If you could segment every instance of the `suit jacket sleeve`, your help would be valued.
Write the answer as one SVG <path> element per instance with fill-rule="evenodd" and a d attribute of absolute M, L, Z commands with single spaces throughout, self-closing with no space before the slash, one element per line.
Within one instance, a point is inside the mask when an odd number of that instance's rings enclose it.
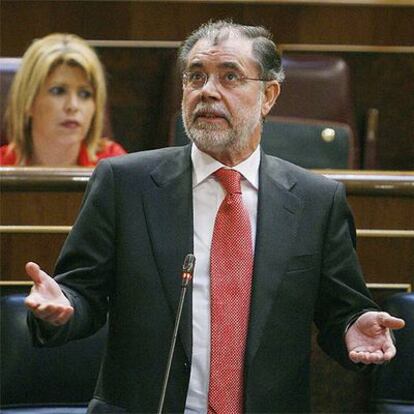
<path fill-rule="evenodd" d="M 320 288 L 315 313 L 315 322 L 319 329 L 318 341 L 320 345 L 329 355 L 348 368 L 357 368 L 349 359 L 344 339 L 345 332 L 349 324 L 358 315 L 370 310 L 378 310 L 377 306 L 372 300 L 369 292 L 365 284 L 356 253 L 356 232 L 353 218 L 345 197 L 345 192 L 343 184 L 338 184 L 333 198 L 324 239 Z"/>

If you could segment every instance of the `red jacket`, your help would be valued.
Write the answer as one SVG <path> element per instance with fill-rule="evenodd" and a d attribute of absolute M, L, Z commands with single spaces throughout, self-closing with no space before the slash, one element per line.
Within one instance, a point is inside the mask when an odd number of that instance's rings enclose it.
<path fill-rule="evenodd" d="M 96 155 L 96 161 L 92 161 L 89 157 L 87 152 L 87 148 L 85 144 L 82 144 L 80 150 L 77 162 L 77 166 L 91 167 L 95 166 L 100 159 L 127 154 L 123 147 L 119 144 L 111 140 L 105 139 L 105 145 L 102 151 L 98 152 Z M 16 165 L 17 158 L 14 150 L 9 150 L 9 145 L 5 145 L 0 147 L 0 166 L 9 166 Z"/>

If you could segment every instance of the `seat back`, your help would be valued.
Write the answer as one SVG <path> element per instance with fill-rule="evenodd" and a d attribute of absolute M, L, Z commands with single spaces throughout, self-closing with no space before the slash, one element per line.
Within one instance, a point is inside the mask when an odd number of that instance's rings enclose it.
<path fill-rule="evenodd" d="M 1 378 L 1 412 L 17 414 L 21 412 L 51 414 L 53 413 L 86 411 L 87 404 L 92 397 L 96 382 L 106 337 L 106 328 L 102 329 L 94 335 L 85 339 L 73 341 L 65 345 L 54 348 L 37 348 L 32 346 L 31 339 L 26 322 L 27 312 L 24 303 L 25 296 L 21 294 L 6 295 L 0 299 L 1 309 Z"/>
<path fill-rule="evenodd" d="M 354 140 L 352 131 L 347 124 L 339 123 L 323 120 L 314 120 L 298 118 L 293 118 L 270 116 L 264 122 L 261 145 L 266 153 L 279 157 L 305 168 L 318 169 L 346 169 L 353 168 L 354 158 Z"/>
<path fill-rule="evenodd" d="M 0 57 L 0 145 L 6 144 L 7 142 L 5 123 L 4 121 L 5 111 L 7 106 L 8 94 L 15 74 L 20 66 L 21 62 L 21 58 L 12 58 Z"/>
<path fill-rule="evenodd" d="M 283 55 L 282 61 L 286 77 L 282 85 L 281 93 L 275 105 L 271 111 L 271 115 L 327 120 L 347 124 L 354 130 L 355 126 L 355 118 L 352 98 L 350 72 L 347 64 L 341 57 L 313 54 L 288 54 Z"/>
<path fill-rule="evenodd" d="M 403 414 L 414 413 L 414 293 L 400 293 L 391 296 L 384 301 L 382 308 L 394 316 L 403 318 L 407 325 L 401 330 L 394 331 L 397 347 L 397 353 L 394 359 L 389 363 L 378 367 L 373 376 L 373 383 L 371 399 L 374 413 L 386 413 Z"/>
<path fill-rule="evenodd" d="M 282 85 L 280 96 L 271 111 L 270 115 L 285 117 L 294 117 L 319 120 L 345 124 L 349 126 L 354 137 L 354 143 L 353 168 L 360 168 L 360 144 L 355 121 L 355 116 L 352 95 L 350 72 L 348 65 L 341 57 L 315 54 L 298 54 L 284 53 L 282 60 L 286 77 Z"/>
<path fill-rule="evenodd" d="M 263 150 L 268 154 L 273 155 L 291 162 L 305 168 L 316 169 L 344 169 L 353 168 L 354 158 L 353 146 L 354 142 L 352 131 L 348 125 L 334 122 L 304 119 L 269 116 L 264 123 L 261 143 Z M 190 142 L 185 132 L 181 115 L 177 114 L 171 130 L 170 142 L 174 145 L 184 145 Z"/>

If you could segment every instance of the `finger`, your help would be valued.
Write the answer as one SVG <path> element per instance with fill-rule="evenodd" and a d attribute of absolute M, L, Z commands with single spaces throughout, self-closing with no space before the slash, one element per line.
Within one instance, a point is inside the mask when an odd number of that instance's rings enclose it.
<path fill-rule="evenodd" d="M 398 318 L 392 316 L 386 312 L 380 312 L 378 316 L 379 322 L 381 326 L 392 329 L 400 329 L 404 327 L 406 322 L 402 319 Z"/>
<path fill-rule="evenodd" d="M 45 278 L 46 273 L 41 270 L 39 265 L 33 262 L 30 262 L 26 263 L 25 268 L 27 275 L 32 279 L 35 284 L 40 284 Z"/>
<path fill-rule="evenodd" d="M 350 359 L 354 362 L 356 363 L 371 364 L 381 364 L 384 362 L 383 357 L 383 353 L 380 351 L 371 352 L 363 351 L 351 351 L 349 355 Z"/>
<path fill-rule="evenodd" d="M 392 348 L 391 348 L 384 353 L 384 361 L 389 361 L 395 357 L 396 353 L 396 348 L 394 347 Z"/>
<path fill-rule="evenodd" d="M 396 348 L 392 342 L 391 338 L 384 347 L 384 361 L 390 361 L 396 354 Z"/>
<path fill-rule="evenodd" d="M 74 309 L 71 307 L 67 307 L 69 308 L 65 308 L 59 315 L 56 321 L 61 325 L 66 324 L 72 316 L 74 312 Z"/>
<path fill-rule="evenodd" d="M 368 364 L 382 364 L 384 361 L 384 354 L 382 351 L 378 350 L 372 353 L 367 353 L 369 354 L 365 356 L 365 363 Z"/>
<path fill-rule="evenodd" d="M 355 363 L 362 363 L 364 359 L 364 354 L 366 354 L 365 352 L 353 351 L 352 350 L 349 354 L 349 358 Z"/>
<path fill-rule="evenodd" d="M 349 358 L 350 358 L 352 362 L 357 363 L 364 363 L 363 360 L 364 360 L 362 352 L 358 352 L 352 351 L 349 354 Z"/>

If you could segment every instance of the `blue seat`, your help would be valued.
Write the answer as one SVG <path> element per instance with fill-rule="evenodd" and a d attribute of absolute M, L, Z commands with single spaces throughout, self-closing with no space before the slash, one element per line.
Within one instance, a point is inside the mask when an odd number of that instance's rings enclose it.
<path fill-rule="evenodd" d="M 384 414 L 414 414 L 414 293 L 400 293 L 391 296 L 384 301 L 382 308 L 394 316 L 403 318 L 407 325 L 401 330 L 394 331 L 397 347 L 397 355 L 390 363 L 380 366 L 375 371 L 373 377 L 372 395 L 371 399 L 373 412 Z"/>
<path fill-rule="evenodd" d="M 63 346 L 52 348 L 37 348 L 32 346 L 31 339 L 26 322 L 27 313 L 24 303 L 25 296 L 21 293 L 1 297 L 1 371 L 0 375 L 1 389 L 0 401 L 1 405 L 0 412 L 6 414 L 80 414 L 86 413 L 88 401 L 92 398 L 106 339 L 106 327 L 101 330 L 91 337 L 71 342 Z"/>
<path fill-rule="evenodd" d="M 266 153 L 279 157 L 305 168 L 316 169 L 352 169 L 355 155 L 354 148 L 354 140 L 351 128 L 346 124 L 329 121 L 298 118 L 279 117 L 275 116 L 268 116 L 264 122 L 262 140 L 261 145 Z"/>

